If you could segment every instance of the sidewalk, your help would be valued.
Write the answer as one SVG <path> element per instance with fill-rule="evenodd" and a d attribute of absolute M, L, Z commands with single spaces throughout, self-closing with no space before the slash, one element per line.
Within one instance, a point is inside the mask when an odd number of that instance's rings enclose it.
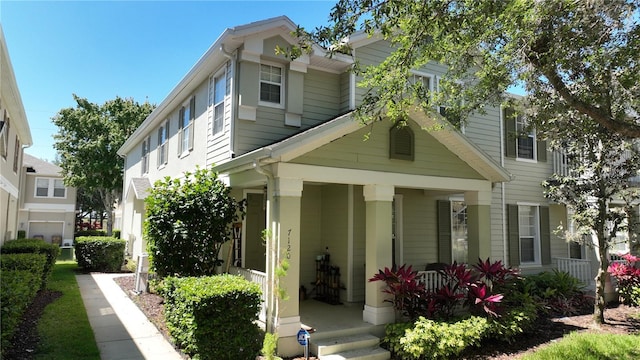
<path fill-rule="evenodd" d="M 87 275 L 76 275 L 77 281 L 102 360 L 135 360 L 146 359 L 183 360 L 182 356 L 173 347 L 112 279 L 123 274 L 108 274 L 96 273 Z"/>

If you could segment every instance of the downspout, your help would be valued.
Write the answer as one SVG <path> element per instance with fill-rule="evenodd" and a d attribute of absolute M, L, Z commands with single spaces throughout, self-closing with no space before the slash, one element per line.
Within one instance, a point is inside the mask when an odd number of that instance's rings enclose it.
<path fill-rule="evenodd" d="M 275 288 L 275 271 L 277 259 L 277 252 L 279 248 L 279 239 L 276 233 L 276 226 L 277 222 L 275 216 L 275 199 L 274 192 L 275 180 L 272 172 L 264 168 L 260 164 L 257 158 L 253 163 L 253 167 L 256 172 L 266 177 L 267 183 L 267 207 L 266 222 L 269 235 L 267 239 L 266 263 L 267 283 L 267 299 L 266 330 L 275 334 L 277 328 L 278 304 Z"/>
<path fill-rule="evenodd" d="M 219 47 L 221 52 L 231 63 L 231 75 L 230 79 L 232 79 L 231 86 L 231 110 L 230 133 L 229 145 L 231 158 L 235 158 L 235 135 L 237 108 L 238 101 L 237 100 L 237 89 L 236 85 L 237 73 L 237 51 L 230 53 L 225 50 L 224 44 Z"/>

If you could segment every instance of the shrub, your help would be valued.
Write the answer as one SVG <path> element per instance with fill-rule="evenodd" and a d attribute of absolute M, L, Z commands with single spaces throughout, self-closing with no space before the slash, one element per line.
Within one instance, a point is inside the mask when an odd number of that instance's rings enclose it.
<path fill-rule="evenodd" d="M 534 303 L 530 301 L 525 301 L 522 305 L 512 308 L 500 317 L 489 319 L 489 328 L 486 335 L 489 339 L 490 338 L 511 343 L 517 335 L 525 333 L 533 327 L 538 317 L 538 309 Z"/>
<path fill-rule="evenodd" d="M 220 250 L 225 242 L 231 239 L 231 225 L 243 216 L 245 207 L 243 202 L 238 203 L 230 194 L 230 188 L 220 181 L 213 169 L 198 169 L 193 173 L 186 173 L 183 180 L 167 178 L 156 182 L 145 200 L 147 218 L 145 222 L 144 236 L 147 241 L 152 270 L 161 278 L 168 276 L 206 276 L 215 274 L 222 261 L 219 257 Z"/>
<path fill-rule="evenodd" d="M 624 263 L 613 263 L 609 266 L 608 271 L 617 281 L 617 290 L 624 304 L 635 306 L 640 306 L 640 267 L 638 267 L 640 263 L 640 257 L 637 257 L 630 254 L 626 254 L 621 256 L 624 260 Z"/>
<path fill-rule="evenodd" d="M 76 239 L 76 245 L 75 249 L 77 262 L 79 266 L 88 271 L 115 272 L 120 271 L 124 260 L 125 241 L 109 237 L 81 237 Z"/>
<path fill-rule="evenodd" d="M 218 275 L 209 277 L 165 278 L 162 290 L 165 301 L 165 316 L 169 332 L 180 348 L 194 359 L 222 359 L 255 359 L 261 347 L 260 330 L 255 323 L 259 314 L 261 291 L 259 285 L 248 281 L 239 276 L 227 275 Z"/>
<path fill-rule="evenodd" d="M 113 230 L 113 237 L 117 239 L 121 239 L 121 230 Z"/>
<path fill-rule="evenodd" d="M 393 304 L 395 310 L 412 320 L 416 318 L 420 313 L 420 299 L 426 297 L 425 286 L 417 281 L 417 271 L 413 271 L 411 266 L 407 267 L 403 265 L 397 269 L 394 266 L 392 269 L 386 268 L 368 280 L 370 282 L 377 281 L 381 281 L 385 282 L 386 286 L 383 292 L 391 295 L 391 299 L 384 300 Z"/>
<path fill-rule="evenodd" d="M 60 248 L 56 245 L 50 244 L 40 239 L 21 239 L 19 240 L 14 240 L 6 242 L 0 249 L 0 253 L 5 254 L 12 254 L 27 253 L 42 254 L 46 256 L 46 261 L 43 273 L 42 273 L 40 289 L 46 288 L 48 282 L 54 266 L 60 253 Z"/>
<path fill-rule="evenodd" d="M 75 235 L 76 238 L 81 237 L 88 237 L 86 236 L 93 237 L 100 236 L 104 237 L 107 236 L 106 231 L 102 230 L 79 230 L 81 231 L 76 231 L 74 235 Z"/>
<path fill-rule="evenodd" d="M 591 297 L 586 296 L 583 290 L 583 286 L 580 281 L 567 273 L 555 269 L 551 272 L 543 272 L 538 274 L 526 276 L 521 291 L 529 293 L 534 300 L 540 304 L 540 309 L 545 312 L 551 315 L 559 315 L 563 316 L 580 314 L 592 310 L 593 304 Z"/>
<path fill-rule="evenodd" d="M 455 322 L 438 322 L 421 317 L 413 324 L 394 324 L 387 327 L 387 333 L 385 340 L 392 352 L 397 358 L 406 359 L 424 359 L 428 358 L 439 359 L 446 359 L 460 354 L 466 347 L 478 345 L 489 327 L 487 318 L 474 316 Z"/>
<path fill-rule="evenodd" d="M 41 282 L 41 274 L 27 270 L 8 270 L 2 269 L 2 281 L 0 281 L 0 302 L 2 305 L 0 308 L 0 321 L 1 335 L 0 345 L 4 350 L 10 345 L 10 341 L 21 318 L 25 310 L 35 297 Z M 7 255 L 2 255 L 3 262 Z"/>

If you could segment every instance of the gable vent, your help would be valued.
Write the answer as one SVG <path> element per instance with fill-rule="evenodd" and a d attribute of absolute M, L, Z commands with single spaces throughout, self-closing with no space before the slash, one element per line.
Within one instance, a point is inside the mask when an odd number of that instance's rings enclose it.
<path fill-rule="evenodd" d="M 414 134 L 409 126 L 398 124 L 390 129 L 390 139 L 389 158 L 393 159 L 407 160 L 414 161 Z"/>

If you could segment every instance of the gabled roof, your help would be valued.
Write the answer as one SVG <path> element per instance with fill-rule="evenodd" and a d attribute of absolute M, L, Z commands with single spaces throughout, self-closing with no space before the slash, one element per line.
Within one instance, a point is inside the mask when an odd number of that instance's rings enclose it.
<path fill-rule="evenodd" d="M 249 36 L 260 36 L 268 37 L 279 35 L 291 44 L 297 44 L 297 40 L 290 36 L 292 31 L 296 30 L 297 25 L 286 16 L 280 16 L 226 29 L 165 98 L 125 142 L 118 151 L 119 156 L 124 156 L 145 136 L 169 116 L 172 111 L 204 81 L 238 50 Z M 354 61 L 348 56 L 338 54 L 330 58 L 322 47 L 315 45 L 309 55 L 304 55 L 298 60 L 313 65 L 326 68 L 339 66 L 342 71 Z"/>
<path fill-rule="evenodd" d="M 26 171 L 29 173 L 34 173 L 38 175 L 58 176 L 62 177 L 62 168 L 56 165 L 41 159 L 37 158 L 26 153 L 24 153 L 23 164 L 23 168 L 31 168 L 35 171 Z"/>
<path fill-rule="evenodd" d="M 365 125 L 353 119 L 353 112 L 350 112 L 278 142 L 255 150 L 237 157 L 227 162 L 214 167 L 217 172 L 229 174 L 245 170 L 251 167 L 256 163 L 265 164 L 277 162 L 287 162 L 344 136 L 358 130 Z M 492 182 L 506 182 L 511 180 L 511 174 L 475 144 L 470 141 L 440 116 L 432 117 L 417 107 L 409 111 L 409 116 L 424 129 L 438 129 L 429 131 L 429 134 L 481 175 Z"/>
<path fill-rule="evenodd" d="M 132 178 L 129 184 L 127 191 L 125 195 L 127 197 L 131 194 L 135 196 L 135 198 L 141 200 L 147 197 L 152 186 L 148 178 Z"/>

